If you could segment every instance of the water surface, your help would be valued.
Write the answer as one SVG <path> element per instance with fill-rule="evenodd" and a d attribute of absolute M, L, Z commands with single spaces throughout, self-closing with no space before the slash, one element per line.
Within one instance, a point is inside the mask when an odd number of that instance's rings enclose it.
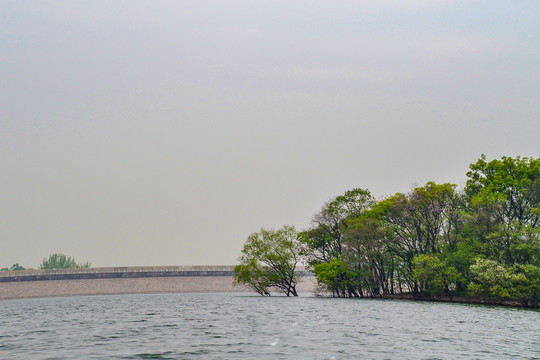
<path fill-rule="evenodd" d="M 540 359 L 540 312 L 533 310 L 472 305 L 386 300 L 338 299 L 306 297 L 293 298 L 279 297 L 264 297 L 228 293 L 224 294 L 171 294 L 100 296 L 0 301 L 0 358 L 7 359 L 296 359 Z"/>

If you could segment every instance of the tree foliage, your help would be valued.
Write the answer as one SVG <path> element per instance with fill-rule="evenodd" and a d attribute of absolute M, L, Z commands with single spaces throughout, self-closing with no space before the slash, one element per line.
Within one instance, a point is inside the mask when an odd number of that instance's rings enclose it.
<path fill-rule="evenodd" d="M 504 157 L 487 162 L 486 157 L 484 155 L 475 163 L 470 165 L 470 170 L 467 174 L 468 180 L 465 189 L 470 204 L 471 224 L 474 236 L 485 245 L 486 256 L 496 258 L 505 263 L 510 264 L 519 260 L 514 257 L 513 248 L 522 244 L 529 244 L 534 247 L 538 246 L 539 236 L 538 228 L 540 224 L 540 158 Z"/>
<path fill-rule="evenodd" d="M 504 298 L 510 297 L 510 290 L 512 279 L 512 274 L 510 269 L 494 260 L 486 259 L 479 259 L 470 267 L 471 275 L 471 281 L 468 287 L 469 291 L 473 294 L 485 298 L 491 297 Z"/>
<path fill-rule="evenodd" d="M 357 188 L 330 199 L 313 217 L 311 226 L 298 234 L 299 254 L 313 271 L 321 292 L 338 297 L 368 297 L 408 293 L 420 298 L 467 296 L 482 298 L 488 301 L 514 300 L 528 306 L 539 306 L 540 296 L 540 158 L 505 157 L 489 161 L 483 156 L 469 166 L 468 181 L 461 191 L 455 184 L 429 182 L 406 193 L 398 193 L 376 201 L 368 190 Z M 237 273 L 237 281 L 248 285 L 263 295 L 276 285 L 270 275 L 271 263 L 262 261 L 266 250 L 258 254 L 246 244 Z M 266 249 L 261 234 L 249 240 L 255 249 Z"/>
<path fill-rule="evenodd" d="M 313 216 L 312 221 L 313 227 L 301 233 L 299 239 L 302 245 L 302 253 L 310 266 L 312 266 L 322 291 L 331 293 L 335 296 L 343 297 L 347 296 L 356 297 L 365 295 L 365 280 L 361 275 L 365 269 L 365 264 L 354 264 L 350 262 L 352 258 L 350 249 L 352 245 L 351 226 L 358 229 L 358 225 L 353 225 L 357 218 L 369 209 L 375 202 L 371 193 L 365 189 L 355 188 L 337 196 L 323 205 L 320 211 Z M 330 278 L 331 274 L 335 278 Z"/>
<path fill-rule="evenodd" d="M 329 263 L 322 263 L 314 265 L 314 273 L 319 285 L 323 287 L 323 291 L 332 293 L 332 295 L 339 297 L 359 297 L 359 286 L 358 282 L 360 277 L 358 276 L 357 271 L 350 269 L 349 264 L 337 258 L 333 258 Z"/>
<path fill-rule="evenodd" d="M 471 170 L 467 174 L 468 179 L 465 191 L 472 198 L 479 195 L 491 194 L 500 195 L 502 210 L 500 221 L 511 227 L 528 225 L 533 227 L 537 226 L 540 219 L 538 214 L 539 204 L 540 158 L 504 157 L 487 162 L 484 154 L 476 163 L 470 165 Z"/>
<path fill-rule="evenodd" d="M 420 289 L 421 289 L 431 296 L 444 294 L 451 298 L 456 286 L 462 279 L 460 274 L 453 266 L 449 266 L 445 261 L 441 260 L 440 256 L 436 254 L 424 254 L 416 256 L 413 260 L 413 278 L 420 283 Z"/>
<path fill-rule="evenodd" d="M 11 271 L 16 271 L 25 270 L 25 268 L 17 263 L 13 264 L 10 268 Z"/>
<path fill-rule="evenodd" d="M 408 194 L 399 193 L 385 199 L 376 205 L 375 211 L 379 214 L 391 234 L 388 238 L 388 249 L 395 254 L 400 265 L 397 269 L 402 269 L 400 276 L 403 280 L 407 288 L 411 289 L 415 292 L 420 292 L 422 288 L 414 276 L 414 265 L 413 261 L 418 255 L 438 254 L 447 249 L 455 249 L 457 245 L 457 230 L 460 226 L 459 218 L 460 204 L 460 198 L 453 184 L 437 184 L 429 181 L 425 186 L 415 188 Z"/>
<path fill-rule="evenodd" d="M 60 253 L 54 253 L 56 254 L 51 254 L 48 258 L 44 258 L 42 264 L 38 266 L 41 269 L 54 269 L 75 268 L 86 268 L 90 267 L 90 263 L 77 263 L 74 258 L 65 255 Z"/>
<path fill-rule="evenodd" d="M 270 295 L 270 289 L 276 289 L 288 296 L 292 295 L 297 296 L 296 286 L 298 279 L 295 272 L 297 264 L 300 260 L 300 248 L 297 239 L 297 233 L 293 226 L 286 226 L 277 230 L 269 229 L 271 230 L 262 229 L 258 232 L 250 235 L 244 245 L 239 260 L 239 264 L 234 269 L 234 282 L 237 284 L 242 284 L 251 288 L 261 295 Z"/>
<path fill-rule="evenodd" d="M 20 263 L 15 263 L 9 268 L 5 267 L 0 269 L 0 271 L 15 271 L 24 270 L 26 269 L 22 266 L 18 264 Z"/>
<path fill-rule="evenodd" d="M 374 198 L 368 190 L 358 188 L 347 191 L 324 204 L 320 211 L 313 216 L 312 221 L 314 226 L 310 229 L 300 234 L 300 240 L 304 246 L 304 254 L 307 258 L 309 264 L 314 265 L 318 263 L 326 263 L 335 258 L 339 258 L 343 251 L 343 233 L 347 230 L 349 220 L 354 219 L 361 215 L 364 211 L 370 208 L 374 202 Z"/>

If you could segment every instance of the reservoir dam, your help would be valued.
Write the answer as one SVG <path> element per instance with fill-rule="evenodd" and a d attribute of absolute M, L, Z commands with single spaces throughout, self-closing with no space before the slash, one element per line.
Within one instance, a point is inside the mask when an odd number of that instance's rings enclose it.
<path fill-rule="evenodd" d="M 253 292 L 249 288 L 233 284 L 233 266 L 155 266 L 153 267 L 116 267 L 69 269 L 5 271 L 0 271 L 0 300 L 24 298 L 99 295 L 157 293 L 202 293 L 225 292 Z M 300 293 L 313 292 L 315 288 L 315 280 L 310 272 L 301 269 L 297 271 L 300 281 L 297 287 Z"/>

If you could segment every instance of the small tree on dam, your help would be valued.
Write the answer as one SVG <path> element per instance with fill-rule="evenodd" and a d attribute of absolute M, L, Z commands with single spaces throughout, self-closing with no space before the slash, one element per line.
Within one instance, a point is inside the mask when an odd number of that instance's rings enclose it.
<path fill-rule="evenodd" d="M 42 263 L 39 267 L 39 269 L 56 269 L 77 268 L 89 268 L 91 264 L 87 262 L 85 263 L 77 263 L 74 258 L 65 255 L 60 253 L 54 253 L 56 254 L 51 254 L 48 258 L 44 258 Z"/>

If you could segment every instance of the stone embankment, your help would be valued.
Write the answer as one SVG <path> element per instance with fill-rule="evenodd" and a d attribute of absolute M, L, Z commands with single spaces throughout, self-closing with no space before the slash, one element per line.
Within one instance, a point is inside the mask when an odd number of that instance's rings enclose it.
<path fill-rule="evenodd" d="M 169 267 L 126 267 L 48 270 L 32 270 L 0 272 L 0 300 L 21 298 L 115 294 L 158 293 L 221 292 L 248 292 L 252 290 L 241 286 L 234 286 L 233 281 L 233 266 L 173 266 Z M 299 270 L 302 280 L 298 287 L 299 292 L 312 292 L 315 286 L 314 276 L 303 270 Z"/>
<path fill-rule="evenodd" d="M 58 280 L 89 279 L 120 278 L 162 277 L 195 276 L 232 276 L 234 266 L 160 266 L 156 267 L 113 267 L 91 268 L 67 269 L 37 270 L 8 271 L 0 272 L 0 282 L 27 281 Z"/>

